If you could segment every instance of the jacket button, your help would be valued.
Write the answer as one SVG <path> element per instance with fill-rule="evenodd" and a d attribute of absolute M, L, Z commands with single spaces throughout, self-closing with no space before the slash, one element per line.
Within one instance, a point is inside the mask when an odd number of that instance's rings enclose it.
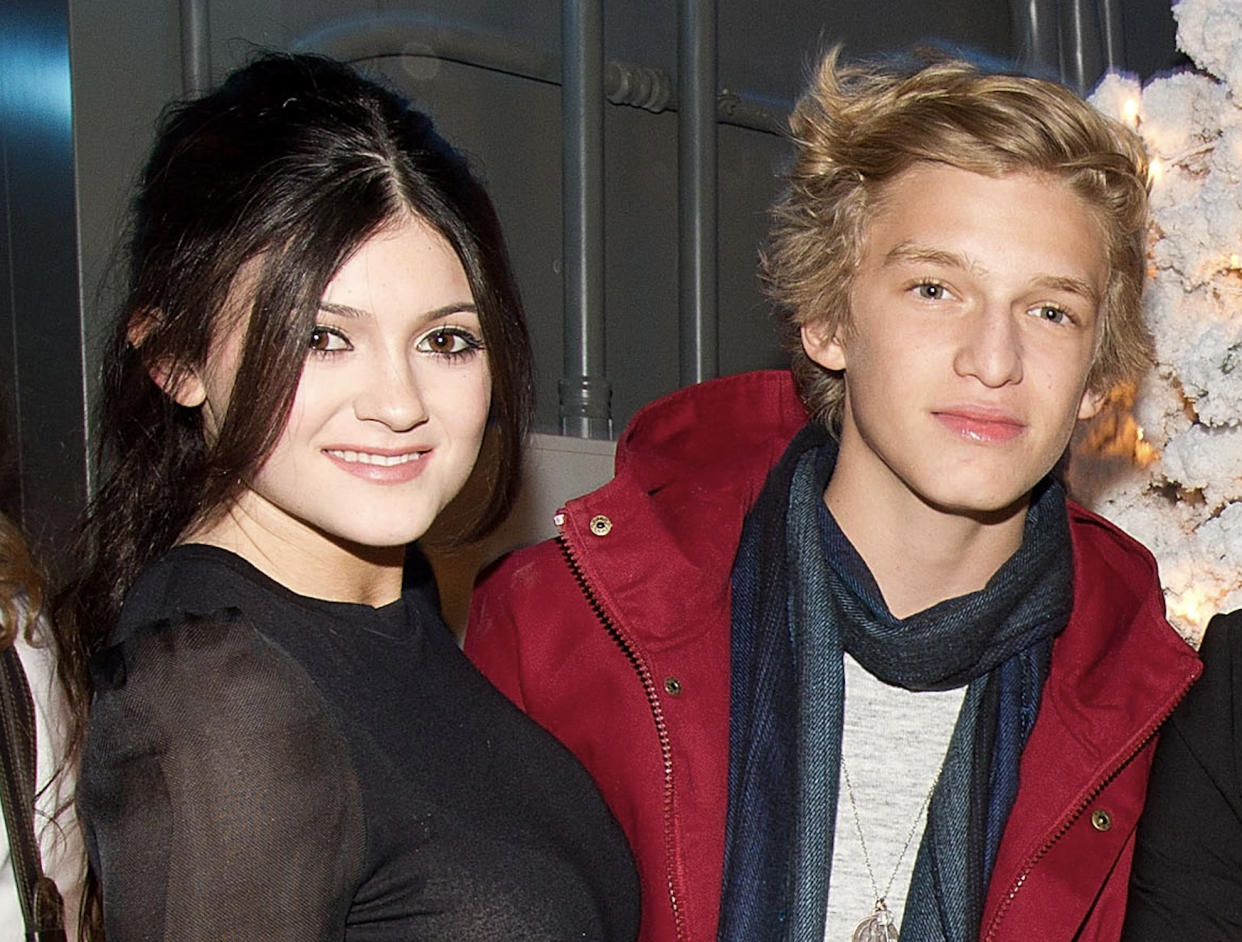
<path fill-rule="evenodd" d="M 589 524 L 590 530 L 595 536 L 603 537 L 609 534 L 612 528 L 612 522 L 607 516 L 601 515 L 597 515 L 591 519 Z"/>
<path fill-rule="evenodd" d="M 667 693 L 675 697 L 680 696 L 682 689 L 681 683 L 675 676 L 668 676 L 664 682 L 664 687 Z"/>
<path fill-rule="evenodd" d="M 1106 832 L 1111 829 L 1113 822 L 1112 815 L 1106 810 L 1101 808 L 1093 811 L 1091 815 L 1091 823 L 1094 829 L 1100 832 Z"/>

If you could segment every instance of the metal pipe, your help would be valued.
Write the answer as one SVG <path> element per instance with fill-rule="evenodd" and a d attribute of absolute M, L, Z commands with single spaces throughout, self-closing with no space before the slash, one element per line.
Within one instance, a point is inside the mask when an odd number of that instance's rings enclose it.
<path fill-rule="evenodd" d="M 560 381 L 559 412 L 562 434 L 585 438 L 611 436 L 610 385 L 605 377 L 603 127 L 603 31 L 602 0 L 562 0 L 562 136 L 563 300 L 563 375 Z"/>
<path fill-rule="evenodd" d="M 1061 47 L 1062 81 L 1084 96 L 1102 72 L 1101 41 L 1095 0 L 1063 0 L 1062 15 L 1062 40 Z"/>
<path fill-rule="evenodd" d="M 1061 73 L 1058 0 L 1010 0 L 1011 14 L 1011 33 L 1015 60 L 1030 71 L 1059 77 Z"/>
<path fill-rule="evenodd" d="M 209 36 L 209 25 L 207 0 L 179 0 L 183 92 L 186 97 L 198 97 L 209 89 L 211 78 Z"/>
<path fill-rule="evenodd" d="M 74 159 L 75 106 L 72 81 L 69 3 L 62 0 L 0 4 L 0 237 L 0 405 L 7 409 L 4 464 L 12 460 L 17 475 L 13 492 L 6 489 L 4 510 L 17 516 L 40 556 L 54 564 L 67 563 L 76 522 L 86 504 L 91 472 L 86 432 L 87 399 L 77 183 Z"/>
<path fill-rule="evenodd" d="M 1105 70 L 1114 70 L 1124 68 L 1125 58 L 1124 29 L 1124 20 L 1119 0 L 1098 0 L 1100 27 Z"/>
<path fill-rule="evenodd" d="M 679 23 L 679 73 L 681 96 L 678 123 L 679 246 L 678 265 L 679 274 L 680 380 L 683 386 L 714 377 L 718 372 L 716 282 L 717 256 L 717 150 L 716 13 L 714 0 L 681 0 Z"/>
<path fill-rule="evenodd" d="M 550 84 L 561 84 L 561 61 L 536 48 L 442 22 L 434 16 L 413 11 L 387 11 L 330 22 L 296 38 L 289 46 L 294 51 L 316 52 L 347 61 L 388 56 L 427 57 L 467 65 Z M 677 109 L 677 84 L 664 70 L 644 65 L 611 60 L 605 64 L 603 94 L 611 103 L 642 108 L 654 113 Z M 720 93 L 716 116 L 721 123 L 779 135 L 786 134 L 791 102 L 739 90 Z"/>

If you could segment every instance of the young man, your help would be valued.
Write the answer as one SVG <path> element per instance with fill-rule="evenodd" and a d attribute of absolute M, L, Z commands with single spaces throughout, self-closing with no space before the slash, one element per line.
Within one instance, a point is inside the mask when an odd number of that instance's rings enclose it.
<path fill-rule="evenodd" d="M 515 554 L 489 574 L 476 597 L 465 648 L 501 689 L 570 747 L 593 773 L 635 848 L 645 896 L 643 940 L 893 940 L 1003 940 L 1115 939 L 1120 930 L 1133 840 L 1157 729 L 1198 673 L 1198 661 L 1167 625 L 1153 559 L 1120 531 L 1070 503 L 1050 476 L 1078 420 L 1092 415 L 1111 386 L 1140 372 L 1150 343 L 1138 307 L 1144 268 L 1145 163 L 1135 139 L 1060 86 L 940 60 L 908 69 L 842 69 L 831 54 L 791 119 L 798 151 L 765 266 L 793 351 L 793 371 L 736 376 L 675 393 L 638 414 L 618 446 L 616 479 L 564 508 L 560 540 Z"/>

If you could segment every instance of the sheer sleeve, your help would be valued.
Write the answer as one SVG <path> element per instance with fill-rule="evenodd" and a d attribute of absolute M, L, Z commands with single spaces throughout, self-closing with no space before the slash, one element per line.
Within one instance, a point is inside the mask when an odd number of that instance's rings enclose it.
<path fill-rule="evenodd" d="M 78 795 L 91 861 L 102 884 L 106 932 L 110 942 L 141 940 L 339 940 L 363 864 L 365 833 L 361 797 L 347 745 L 328 717 L 317 689 L 296 662 L 236 617 L 159 623 L 141 630 L 103 654 L 94 666 L 97 695 L 92 709 Z"/>

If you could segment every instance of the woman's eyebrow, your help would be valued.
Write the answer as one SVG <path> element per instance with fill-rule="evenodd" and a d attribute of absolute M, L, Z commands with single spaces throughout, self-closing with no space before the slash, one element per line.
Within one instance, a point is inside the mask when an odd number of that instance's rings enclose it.
<path fill-rule="evenodd" d="M 477 314 L 477 306 L 473 301 L 446 305 L 422 313 L 419 318 L 421 322 L 430 322 L 459 313 L 472 313 Z M 359 319 L 373 316 L 370 311 L 352 306 L 331 302 L 322 302 L 319 306 L 320 311 L 350 319 Z"/>

